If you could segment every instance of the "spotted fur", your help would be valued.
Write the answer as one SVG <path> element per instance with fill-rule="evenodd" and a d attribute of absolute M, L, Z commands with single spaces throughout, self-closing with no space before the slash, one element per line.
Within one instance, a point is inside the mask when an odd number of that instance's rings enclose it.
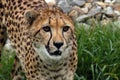
<path fill-rule="evenodd" d="M 61 9 L 55 6 L 48 6 L 44 0 L 0 0 L 0 54 L 6 41 L 7 36 L 10 40 L 12 47 L 15 49 L 16 53 L 13 70 L 12 69 L 11 75 L 13 80 L 21 80 L 26 78 L 28 80 L 73 80 L 77 65 L 77 56 L 76 51 L 77 53 L 77 48 L 76 39 L 74 33 L 74 24 L 70 17 L 67 14 L 63 13 Z M 24 74 L 26 75 L 24 77 L 23 73 Z"/>

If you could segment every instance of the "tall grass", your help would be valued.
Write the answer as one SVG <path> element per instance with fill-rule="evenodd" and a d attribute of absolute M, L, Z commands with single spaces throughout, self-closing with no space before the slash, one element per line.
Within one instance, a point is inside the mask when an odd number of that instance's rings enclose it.
<path fill-rule="evenodd" d="M 84 27 L 85 26 L 80 26 L 76 25 L 76 32 L 78 47 L 78 67 L 75 76 L 75 80 L 120 80 L 120 30 L 119 25 L 110 24 L 105 26 L 98 24 L 94 24 L 96 25 L 92 25 L 91 28 L 90 28 L 86 30 Z M 3 55 L 2 56 L 2 63 L 1 61 L 2 67 L 0 67 L 0 80 L 11 80 L 10 77 L 10 72 L 12 68 L 14 59 L 13 60 L 14 55 L 9 53 L 5 51 Z"/>
<path fill-rule="evenodd" d="M 76 77 L 76 80 L 120 80 L 120 30 L 119 25 L 110 24 L 105 26 L 97 25 L 97 24 L 86 30 L 83 25 L 81 27 L 77 25 L 76 28 L 76 32 L 78 44 L 78 68 L 76 73 L 77 73 L 75 77 Z"/>

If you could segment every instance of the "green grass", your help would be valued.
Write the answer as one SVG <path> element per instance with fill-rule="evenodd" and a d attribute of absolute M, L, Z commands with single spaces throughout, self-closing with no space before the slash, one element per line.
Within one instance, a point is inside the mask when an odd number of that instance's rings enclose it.
<path fill-rule="evenodd" d="M 119 25 L 110 24 L 105 26 L 98 24 L 94 24 L 96 25 L 92 25 L 92 27 L 86 30 L 84 27 L 85 26 L 80 26 L 76 25 L 76 33 L 78 45 L 78 67 L 75 76 L 75 80 L 120 80 L 120 28 L 118 28 Z M 0 68 L 0 80 L 10 80 L 10 73 L 13 63 L 13 57 L 14 55 L 11 56 L 10 54 L 9 56 L 7 55 L 11 53 L 5 52 L 3 53 L 6 53 L 2 55 L 2 68 Z"/>
<path fill-rule="evenodd" d="M 78 64 L 78 68 L 76 74 L 77 79 L 75 80 L 120 80 L 120 28 L 118 28 L 119 25 L 110 24 L 105 26 L 101 26 L 99 23 L 99 25 L 95 25 L 90 28 L 91 29 L 85 30 L 82 25 L 82 27 L 77 26 L 76 32 L 78 43 L 78 59 L 79 57 Z"/>
<path fill-rule="evenodd" d="M 2 57 L 1 57 L 0 70 L 0 80 L 12 80 L 10 76 L 10 73 L 12 69 L 14 60 L 14 53 L 12 53 L 9 51 L 10 52 L 6 51 L 3 51 Z"/>

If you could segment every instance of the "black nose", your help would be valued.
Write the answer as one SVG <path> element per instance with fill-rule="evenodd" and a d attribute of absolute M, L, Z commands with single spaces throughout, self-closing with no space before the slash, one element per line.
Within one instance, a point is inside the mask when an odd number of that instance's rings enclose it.
<path fill-rule="evenodd" d="M 55 46 L 59 49 L 63 44 L 63 42 L 55 42 L 53 43 L 54 45 Z"/>

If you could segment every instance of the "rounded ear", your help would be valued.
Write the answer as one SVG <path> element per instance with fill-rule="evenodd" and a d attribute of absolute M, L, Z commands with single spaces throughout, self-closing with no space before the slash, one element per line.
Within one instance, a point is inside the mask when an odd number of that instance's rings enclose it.
<path fill-rule="evenodd" d="M 74 22 L 75 20 L 76 22 L 77 15 L 78 17 L 78 12 L 74 10 L 70 10 L 72 11 L 68 12 L 68 14 Z"/>
<path fill-rule="evenodd" d="M 37 12 L 33 10 L 29 11 L 26 11 L 24 15 L 26 19 L 29 24 L 32 24 L 34 20 L 38 17 L 38 12 Z"/>

